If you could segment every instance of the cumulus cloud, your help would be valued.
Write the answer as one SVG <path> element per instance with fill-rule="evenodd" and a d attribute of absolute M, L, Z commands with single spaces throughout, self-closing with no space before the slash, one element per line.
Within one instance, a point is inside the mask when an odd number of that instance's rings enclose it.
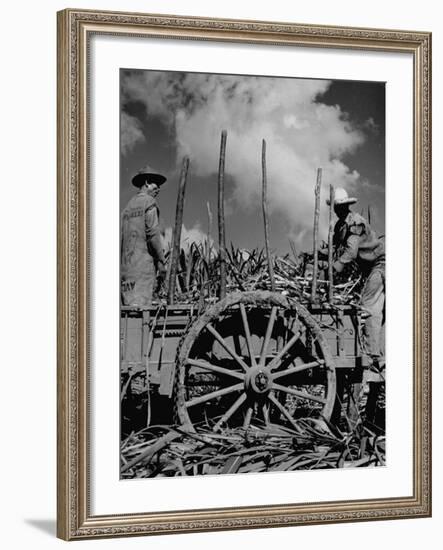
<path fill-rule="evenodd" d="M 375 121 L 373 117 L 369 117 L 363 124 L 363 127 L 367 130 L 377 135 L 380 133 L 380 128 L 378 124 Z"/>
<path fill-rule="evenodd" d="M 355 190 L 360 176 L 345 163 L 344 158 L 364 142 L 364 134 L 337 105 L 327 105 L 321 102 L 321 97 L 331 85 L 329 81 L 317 80 L 180 73 L 168 73 L 135 71 L 126 73 L 123 82 L 124 101 L 143 101 L 148 116 L 159 117 L 169 126 L 177 154 L 177 162 L 186 154 L 191 156 L 193 173 L 205 177 L 217 172 L 221 129 L 228 130 L 226 161 L 226 171 L 234 183 L 234 193 L 228 199 L 245 208 L 259 199 L 261 178 L 261 143 L 264 138 L 267 143 L 267 165 L 269 204 L 271 212 L 278 212 L 286 221 L 289 235 L 298 235 L 312 226 L 313 194 L 317 168 L 322 166 L 323 172 L 322 200 L 327 198 L 329 184 Z"/>
<path fill-rule="evenodd" d="M 126 155 L 133 150 L 133 149 L 137 144 L 145 141 L 145 137 L 143 133 L 142 126 L 139 120 L 123 111 L 121 115 L 121 150 L 123 155 Z"/>

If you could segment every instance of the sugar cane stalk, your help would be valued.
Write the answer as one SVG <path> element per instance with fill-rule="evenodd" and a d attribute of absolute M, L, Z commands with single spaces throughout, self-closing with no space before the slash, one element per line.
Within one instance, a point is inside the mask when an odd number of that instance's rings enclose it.
<path fill-rule="evenodd" d="M 264 225 L 265 248 L 270 279 L 271 291 L 274 292 L 275 290 L 275 279 L 273 266 L 270 252 L 269 241 L 269 224 L 268 220 L 267 197 L 267 181 L 266 158 L 266 142 L 263 138 L 262 145 L 262 205 Z"/>
<path fill-rule="evenodd" d="M 207 201 L 207 210 L 208 224 L 207 239 L 208 245 L 210 244 L 211 240 L 212 225 L 213 219 L 212 212 L 211 210 L 209 201 Z"/>
<path fill-rule="evenodd" d="M 152 458 L 154 454 L 160 451 L 175 439 L 179 439 L 180 434 L 174 431 L 171 431 L 157 440 L 141 453 L 128 463 L 124 465 L 121 469 L 121 474 L 132 468 L 142 460 L 148 462 Z"/>
<path fill-rule="evenodd" d="M 180 252 L 181 234 L 183 219 L 183 215 L 185 191 L 189 166 L 189 159 L 186 155 L 183 159 L 176 205 L 176 211 L 173 238 L 173 245 L 171 253 L 171 257 L 168 288 L 168 304 L 173 304 L 175 289 L 178 263 Z"/>
<path fill-rule="evenodd" d="M 318 167 L 317 173 L 317 177 L 315 189 L 315 202 L 314 221 L 313 244 L 313 271 L 311 293 L 311 301 L 316 303 L 317 299 L 317 289 L 318 267 L 318 228 L 319 224 L 320 204 L 320 193 L 322 174 L 322 169 Z"/>
<path fill-rule="evenodd" d="M 227 135 L 226 130 L 223 130 L 221 136 L 220 152 L 218 178 L 218 218 L 219 240 L 220 279 L 219 298 L 222 299 L 226 296 L 226 255 L 225 232 L 224 203 L 224 181 L 225 159 Z"/>
<path fill-rule="evenodd" d="M 329 213 L 329 220 L 328 243 L 328 279 L 329 283 L 328 288 L 328 300 L 331 305 L 334 299 L 333 292 L 333 244 L 334 222 L 334 208 L 335 190 L 333 185 L 331 183 L 330 188 Z"/>
<path fill-rule="evenodd" d="M 212 224 L 213 218 L 211 210 L 209 200 L 207 203 L 208 224 L 208 228 L 206 242 L 206 251 L 205 256 L 207 268 L 207 273 L 204 273 L 202 283 L 206 284 L 206 281 L 209 280 L 210 275 L 209 273 L 211 258 L 211 242 Z M 210 299 L 210 289 L 209 285 L 207 290 L 208 296 Z M 203 291 L 204 294 L 204 288 Z"/>

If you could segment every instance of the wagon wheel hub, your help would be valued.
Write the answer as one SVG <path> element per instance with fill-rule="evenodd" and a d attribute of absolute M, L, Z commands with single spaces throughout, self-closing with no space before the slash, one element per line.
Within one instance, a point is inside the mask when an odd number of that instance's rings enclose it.
<path fill-rule="evenodd" d="M 258 366 L 250 368 L 245 377 L 245 384 L 246 388 L 258 394 L 263 394 L 269 391 L 271 387 L 272 379 L 270 374 L 268 370 L 264 368 Z"/>

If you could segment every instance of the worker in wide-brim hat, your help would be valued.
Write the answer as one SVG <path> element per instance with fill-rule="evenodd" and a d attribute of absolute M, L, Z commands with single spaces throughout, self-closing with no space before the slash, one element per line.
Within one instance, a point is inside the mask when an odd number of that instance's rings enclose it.
<path fill-rule="evenodd" d="M 360 304 L 363 310 L 365 319 L 364 327 L 364 342 L 367 354 L 371 358 L 374 365 L 378 367 L 380 363 L 381 351 L 380 337 L 384 318 L 385 298 L 385 254 L 384 241 L 378 237 L 368 222 L 362 215 L 351 211 L 350 205 L 357 203 L 357 198 L 349 197 L 346 190 L 342 188 L 336 188 L 334 194 L 334 210 L 338 218 L 334 228 L 333 240 L 335 252 L 334 271 L 338 273 L 342 272 L 346 266 L 355 261 L 359 267 L 365 281 L 361 296 Z M 328 206 L 331 201 L 327 200 Z"/>
<path fill-rule="evenodd" d="M 130 200 L 122 213 L 121 234 L 121 293 L 123 305 L 142 306 L 150 305 L 152 298 L 156 281 L 161 284 L 166 275 L 166 269 L 160 225 L 160 213 L 156 200 L 161 186 L 168 180 L 164 175 L 147 164 L 135 174 L 131 181 L 138 191 Z"/>
<path fill-rule="evenodd" d="M 335 189 L 334 198 L 334 206 L 347 205 L 353 204 L 357 202 L 357 198 L 349 197 L 347 191 L 343 188 L 337 188 Z M 328 198 L 326 202 L 328 206 L 330 204 L 330 200 Z"/>
<path fill-rule="evenodd" d="M 141 188 L 146 182 L 160 186 L 166 182 L 167 178 L 159 172 L 155 170 L 150 166 L 146 165 L 136 173 L 132 179 L 132 184 L 137 187 Z"/>

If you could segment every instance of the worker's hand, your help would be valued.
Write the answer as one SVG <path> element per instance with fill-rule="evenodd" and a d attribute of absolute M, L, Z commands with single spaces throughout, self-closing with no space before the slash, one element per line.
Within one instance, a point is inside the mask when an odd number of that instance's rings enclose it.
<path fill-rule="evenodd" d="M 328 263 L 321 260 L 318 264 L 317 277 L 318 279 L 322 279 L 327 280 L 328 268 L 327 270 Z M 307 264 L 305 267 L 305 271 L 304 276 L 307 278 L 312 278 L 313 276 L 313 264 Z"/>
<path fill-rule="evenodd" d="M 338 260 L 339 261 L 334 262 L 333 267 L 334 271 L 338 273 L 341 273 L 345 267 L 343 263 Z"/>
<path fill-rule="evenodd" d="M 312 278 L 313 274 L 313 264 L 307 264 L 305 267 L 304 276 L 307 278 Z"/>
<path fill-rule="evenodd" d="M 166 272 L 167 274 L 166 268 L 163 262 L 158 262 L 157 265 L 157 279 L 159 282 L 163 282 L 166 278 Z"/>

